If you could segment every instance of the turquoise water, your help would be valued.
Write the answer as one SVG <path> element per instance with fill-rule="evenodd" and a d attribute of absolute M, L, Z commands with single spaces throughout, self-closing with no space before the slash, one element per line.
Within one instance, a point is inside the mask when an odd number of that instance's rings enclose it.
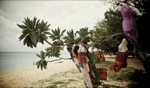
<path fill-rule="evenodd" d="M 26 67 L 29 67 L 33 65 L 33 61 L 36 61 L 40 59 L 40 58 L 37 57 L 35 52 L 0 52 L 0 72 L 6 71 L 10 71 Z"/>
<path fill-rule="evenodd" d="M 36 56 L 36 52 L 0 52 L 0 72 L 11 71 L 19 69 L 33 66 L 33 62 L 35 62 L 41 59 Z M 61 55 L 61 57 L 69 57 L 68 55 L 70 54 L 66 52 L 62 52 Z M 47 58 L 45 59 L 50 61 L 51 60 L 57 59 L 59 58 L 53 57 L 49 58 Z"/>

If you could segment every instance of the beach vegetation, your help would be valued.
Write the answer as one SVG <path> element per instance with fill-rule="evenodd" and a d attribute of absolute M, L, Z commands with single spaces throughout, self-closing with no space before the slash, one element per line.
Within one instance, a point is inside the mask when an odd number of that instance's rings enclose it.
<path fill-rule="evenodd" d="M 46 56 L 46 53 L 42 51 L 41 50 L 40 54 L 36 54 L 37 56 L 38 57 L 42 60 L 37 61 L 36 63 L 38 70 L 40 67 L 42 71 L 44 67 L 45 70 L 47 67 L 47 63 L 49 63 L 45 60 Z"/>
<path fill-rule="evenodd" d="M 67 31 L 67 36 L 66 34 L 63 38 L 65 43 L 69 45 L 78 44 L 79 41 L 77 39 L 77 35 L 72 28 L 71 30 Z"/>
<path fill-rule="evenodd" d="M 50 23 L 49 25 L 47 21 L 46 23 L 43 19 L 41 22 L 39 18 L 38 20 L 35 16 L 33 19 L 34 20 L 32 20 L 27 17 L 27 18 L 24 19 L 23 24 L 17 24 L 18 27 L 22 29 L 22 33 L 19 37 L 20 42 L 22 39 L 24 43 L 24 45 L 28 45 L 27 46 L 32 48 L 37 46 L 38 41 L 39 42 L 43 44 L 44 44 L 44 41 L 47 41 L 49 33 L 48 31 L 51 29 L 49 29 Z"/>
<path fill-rule="evenodd" d="M 123 32 L 122 31 L 121 19 L 122 20 L 120 13 L 112 8 L 109 9 L 109 10 L 105 12 L 104 17 L 104 19 L 97 22 L 93 29 L 89 29 L 88 27 L 82 27 L 77 31 L 73 31 L 73 29 L 72 29 L 65 34 L 66 30 L 62 30 L 62 32 L 60 26 L 55 29 L 50 29 L 50 24 L 46 21 L 39 19 L 36 17 L 32 18 L 34 19 L 28 18 L 24 18 L 23 24 L 17 24 L 17 26 L 21 29 L 22 33 L 19 37 L 19 41 L 23 40 L 23 44 L 27 46 L 28 47 L 33 48 L 37 47 L 38 42 L 39 43 L 44 44 L 44 42 L 48 43 L 50 46 L 50 48 L 48 48 L 43 52 L 45 52 L 47 57 L 51 57 L 56 56 L 54 57 L 59 57 L 59 52 L 64 46 L 69 45 L 71 46 L 75 44 L 86 44 L 90 43 L 89 45 L 99 49 L 108 50 L 110 50 L 114 52 L 114 53 L 117 52 L 117 47 L 123 37 L 125 37 Z M 149 57 L 148 53 L 150 52 L 149 44 L 146 40 L 149 36 L 149 32 L 143 29 L 148 28 L 149 28 L 149 23 L 148 25 L 149 17 L 149 6 L 150 1 L 148 0 L 130 0 L 129 2 L 134 8 L 135 6 L 136 13 L 135 11 L 134 16 L 136 19 L 139 36 L 138 37 L 138 41 L 140 45 L 140 51 L 138 51 L 137 55 L 141 61 L 145 69 L 149 74 L 150 72 Z M 120 5 L 121 0 L 116 1 L 112 1 L 113 5 L 116 6 Z M 129 42 L 129 50 L 131 49 L 132 51 L 133 47 Z M 39 57 L 42 59 L 39 62 L 43 61 L 43 57 Z M 108 1 L 110 0 L 105 0 Z"/>
<path fill-rule="evenodd" d="M 49 38 L 54 42 L 52 43 L 56 46 L 60 46 L 64 45 L 63 38 L 64 34 L 66 30 L 62 30 L 61 32 L 61 30 L 58 26 L 58 28 L 54 30 L 52 29 L 50 33 Z"/>

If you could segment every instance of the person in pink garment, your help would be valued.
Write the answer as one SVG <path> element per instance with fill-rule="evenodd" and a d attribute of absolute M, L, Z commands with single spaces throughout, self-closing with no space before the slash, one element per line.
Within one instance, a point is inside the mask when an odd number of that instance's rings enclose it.
<path fill-rule="evenodd" d="M 133 51 L 136 55 L 135 50 L 136 50 L 138 46 L 137 39 L 138 36 L 137 27 L 135 20 L 133 16 L 133 12 L 134 12 L 132 7 L 130 6 L 129 5 L 127 1 L 128 0 L 123 0 L 123 2 L 122 2 L 119 10 L 120 10 L 123 20 L 122 23 L 123 32 L 124 32 L 127 38 L 131 43 L 132 45 L 133 43 L 134 49 Z"/>

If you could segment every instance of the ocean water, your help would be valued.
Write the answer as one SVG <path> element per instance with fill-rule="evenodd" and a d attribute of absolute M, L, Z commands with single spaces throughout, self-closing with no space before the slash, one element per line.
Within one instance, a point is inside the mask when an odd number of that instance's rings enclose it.
<path fill-rule="evenodd" d="M 33 63 L 37 63 L 35 62 L 41 59 L 40 58 L 36 56 L 37 52 L 0 52 L 0 72 L 4 72 L 16 70 L 29 67 L 33 66 Z M 60 57 L 66 58 L 70 58 L 69 53 L 67 52 L 61 52 L 60 55 L 61 53 Z M 46 58 L 47 61 L 55 60 L 56 59 L 60 59 L 55 57 L 49 57 L 51 58 Z"/>

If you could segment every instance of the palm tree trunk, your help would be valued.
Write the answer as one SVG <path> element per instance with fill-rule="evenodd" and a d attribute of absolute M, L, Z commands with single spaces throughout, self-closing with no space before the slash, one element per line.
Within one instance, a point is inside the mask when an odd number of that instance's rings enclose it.
<path fill-rule="evenodd" d="M 59 61 L 63 59 L 64 60 L 72 60 L 69 58 L 64 58 L 59 57 L 60 59 L 53 60 L 51 61 L 46 61 L 49 62 Z"/>
<path fill-rule="evenodd" d="M 61 48 L 61 46 L 56 46 L 51 43 L 48 41 L 46 40 L 48 39 L 44 39 L 45 41 L 46 42 L 50 45 L 55 48 Z"/>

